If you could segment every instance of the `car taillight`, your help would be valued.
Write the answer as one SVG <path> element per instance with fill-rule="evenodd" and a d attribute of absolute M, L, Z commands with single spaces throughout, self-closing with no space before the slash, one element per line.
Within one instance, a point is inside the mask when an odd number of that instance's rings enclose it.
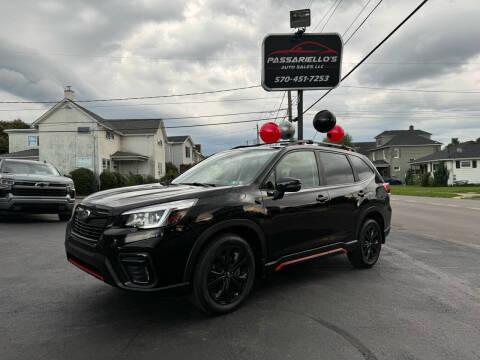
<path fill-rule="evenodd" d="M 388 183 L 383 183 L 383 187 L 384 187 L 387 193 L 390 193 L 390 184 Z"/>

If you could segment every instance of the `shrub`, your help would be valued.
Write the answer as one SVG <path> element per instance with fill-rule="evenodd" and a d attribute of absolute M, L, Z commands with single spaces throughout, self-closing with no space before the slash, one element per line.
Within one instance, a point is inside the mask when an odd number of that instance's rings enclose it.
<path fill-rule="evenodd" d="M 171 163 L 169 162 L 168 161 L 165 165 L 166 170 L 166 174 L 159 180 L 164 183 L 168 183 L 170 182 L 179 175 L 178 169 Z"/>
<path fill-rule="evenodd" d="M 142 183 L 146 184 L 157 183 L 158 181 L 151 175 L 149 175 L 144 178 L 144 182 Z"/>
<path fill-rule="evenodd" d="M 114 173 L 108 172 L 102 172 L 100 176 L 100 188 L 101 190 L 105 190 L 112 189 L 118 187 L 118 181 L 117 177 Z"/>
<path fill-rule="evenodd" d="M 406 174 L 405 179 L 405 184 L 408 185 L 414 185 L 414 173 L 412 169 L 409 169 Z"/>
<path fill-rule="evenodd" d="M 431 185 L 432 181 L 431 179 L 431 175 L 428 173 L 426 173 L 422 175 L 421 180 L 421 186 L 422 186 L 426 187 Z"/>
<path fill-rule="evenodd" d="M 76 189 L 77 194 L 82 195 L 89 195 L 95 191 L 95 178 L 94 174 L 91 170 L 84 168 L 79 168 L 70 172 Z"/>
<path fill-rule="evenodd" d="M 117 187 L 122 187 L 126 186 L 126 178 L 121 174 L 117 172 L 113 172 L 112 174 L 116 177 Z"/>
<path fill-rule="evenodd" d="M 127 177 L 126 180 L 126 186 L 132 186 L 139 185 L 143 184 L 143 178 L 141 175 L 135 174 L 130 173 Z"/>
<path fill-rule="evenodd" d="M 434 176 L 433 185 L 436 186 L 448 186 L 449 172 L 446 167 L 444 163 L 445 162 L 440 162 L 440 163 L 437 168 L 434 172 Z"/>

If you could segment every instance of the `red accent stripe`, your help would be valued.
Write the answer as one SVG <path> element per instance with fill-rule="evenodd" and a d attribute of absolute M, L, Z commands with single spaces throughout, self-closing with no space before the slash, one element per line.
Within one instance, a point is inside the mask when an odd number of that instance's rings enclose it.
<path fill-rule="evenodd" d="M 276 267 L 275 271 L 279 271 L 283 266 L 295 263 L 314 258 L 330 254 L 332 253 L 341 252 L 347 253 L 347 250 L 343 248 L 337 248 L 339 249 L 335 249 L 320 253 L 292 260 L 287 261 L 280 264 Z"/>
<path fill-rule="evenodd" d="M 90 274 L 103 281 L 104 280 L 102 276 L 99 274 L 91 270 L 80 264 L 74 260 L 70 258 L 68 258 L 68 261 L 76 266 L 81 269 Z"/>

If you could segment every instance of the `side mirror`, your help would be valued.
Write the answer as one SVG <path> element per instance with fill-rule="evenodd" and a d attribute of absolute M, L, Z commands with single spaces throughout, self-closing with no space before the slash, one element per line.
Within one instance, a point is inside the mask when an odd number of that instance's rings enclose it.
<path fill-rule="evenodd" d="M 63 176 L 71 179 L 73 177 L 69 174 L 64 174 Z"/>
<path fill-rule="evenodd" d="M 285 192 L 298 192 L 301 188 L 301 182 L 299 179 L 291 178 L 282 178 L 277 181 L 276 186 L 276 190 L 274 195 L 274 199 L 277 199 L 282 198 Z"/>

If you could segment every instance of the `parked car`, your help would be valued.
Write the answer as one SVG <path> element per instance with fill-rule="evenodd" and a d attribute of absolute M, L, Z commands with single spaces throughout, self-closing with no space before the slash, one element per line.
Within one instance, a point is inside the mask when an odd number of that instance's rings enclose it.
<path fill-rule="evenodd" d="M 39 161 L 12 159 L 4 159 L 0 161 L 0 210 L 17 212 L 40 213 L 51 213 L 58 214 L 61 221 L 66 221 L 70 219 L 75 201 L 75 190 L 73 180 L 67 177 L 61 175 L 53 165 Z"/>
<path fill-rule="evenodd" d="M 238 307 L 251 291 L 255 279 L 308 260 L 346 253 L 353 266 L 359 268 L 370 268 L 378 261 L 382 245 L 390 229 L 391 212 L 389 189 L 373 165 L 365 156 L 333 146 L 303 142 L 235 148 L 210 157 L 176 178 L 170 185 L 151 184 L 99 192 L 84 199 L 76 208 L 67 228 L 65 245 L 68 261 L 106 283 L 123 289 L 140 291 L 183 290 L 191 291 L 196 305 L 208 313 L 226 313 Z"/>
<path fill-rule="evenodd" d="M 401 185 L 404 183 L 400 180 L 395 178 L 385 177 L 383 177 L 383 178 L 385 182 L 390 184 L 391 185 Z"/>

